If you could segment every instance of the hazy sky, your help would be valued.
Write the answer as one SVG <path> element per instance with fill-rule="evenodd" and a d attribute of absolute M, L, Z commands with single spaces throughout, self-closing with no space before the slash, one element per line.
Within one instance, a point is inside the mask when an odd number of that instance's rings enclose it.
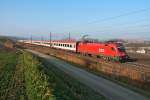
<path fill-rule="evenodd" d="M 21 36 L 30 37 L 31 35 L 36 38 L 40 38 L 42 36 L 45 38 L 49 36 L 49 32 L 52 32 L 53 38 L 66 38 L 69 32 L 71 33 L 71 37 L 75 37 L 78 38 L 85 34 L 91 35 L 89 36 L 100 39 L 109 38 L 150 38 L 150 0 L 0 0 L 0 35 L 4 35 Z"/>

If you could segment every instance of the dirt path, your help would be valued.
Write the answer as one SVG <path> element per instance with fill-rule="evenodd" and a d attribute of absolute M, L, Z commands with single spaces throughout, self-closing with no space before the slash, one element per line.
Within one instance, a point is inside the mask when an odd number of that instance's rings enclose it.
<path fill-rule="evenodd" d="M 26 50 L 30 52 L 31 52 L 36 55 L 37 55 L 42 58 L 46 60 L 49 64 L 51 64 L 55 65 L 55 66 L 69 75 L 73 77 L 82 83 L 88 86 L 94 90 L 98 92 L 106 97 L 110 100 L 149 100 L 149 99 L 139 94 L 134 92 L 119 85 L 103 78 L 99 77 L 84 70 L 76 67 L 72 65 L 67 63 L 64 61 L 58 59 L 54 57 L 51 57 L 41 53 L 31 50 Z"/>

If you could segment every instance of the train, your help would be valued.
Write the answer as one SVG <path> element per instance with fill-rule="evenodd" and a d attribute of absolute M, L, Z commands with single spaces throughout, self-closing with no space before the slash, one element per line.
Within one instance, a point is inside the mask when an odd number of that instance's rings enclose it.
<path fill-rule="evenodd" d="M 75 52 L 73 53 L 78 53 L 80 54 L 96 56 L 96 57 L 101 58 L 105 60 L 110 61 L 124 62 L 128 60 L 129 58 L 129 57 L 126 52 L 126 50 L 123 44 L 118 42 L 112 42 L 114 41 L 108 42 L 99 42 L 83 41 L 79 41 L 67 40 L 63 40 L 47 41 L 41 41 L 33 40 L 35 41 L 27 40 L 20 40 L 20 42 L 22 42 L 32 44 L 38 45 L 45 46 L 53 48 L 65 50 Z"/>

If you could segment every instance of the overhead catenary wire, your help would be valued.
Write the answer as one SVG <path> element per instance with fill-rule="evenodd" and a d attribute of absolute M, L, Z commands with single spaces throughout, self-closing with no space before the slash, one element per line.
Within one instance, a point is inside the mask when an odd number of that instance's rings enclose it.
<path fill-rule="evenodd" d="M 134 11 L 129 12 L 122 14 L 110 17 L 106 18 L 100 20 L 92 21 L 86 24 L 91 24 L 105 21 L 111 20 L 122 17 L 131 15 L 144 12 L 147 11 L 149 11 L 150 9 L 150 8 L 144 8 L 146 9 L 142 9 Z"/>
<path fill-rule="evenodd" d="M 127 16 L 136 14 L 148 11 L 150 10 L 150 8 L 142 8 L 144 9 L 140 9 L 138 10 L 132 11 L 125 13 L 123 13 L 119 15 L 113 16 L 106 18 L 98 20 L 92 21 L 86 23 L 80 24 L 76 26 L 77 28 L 77 26 L 81 28 L 83 26 L 84 26 L 97 23 L 101 23 L 107 21 L 113 20 L 118 18 Z M 73 26 L 68 29 L 74 29 L 75 26 Z"/>

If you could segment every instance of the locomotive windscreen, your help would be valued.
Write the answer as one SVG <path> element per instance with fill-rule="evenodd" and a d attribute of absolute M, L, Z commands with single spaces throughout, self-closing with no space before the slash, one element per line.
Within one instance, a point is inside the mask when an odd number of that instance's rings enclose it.
<path fill-rule="evenodd" d="M 118 46 L 118 50 L 121 52 L 125 52 L 125 48 L 123 44 L 119 43 L 116 45 Z"/>

